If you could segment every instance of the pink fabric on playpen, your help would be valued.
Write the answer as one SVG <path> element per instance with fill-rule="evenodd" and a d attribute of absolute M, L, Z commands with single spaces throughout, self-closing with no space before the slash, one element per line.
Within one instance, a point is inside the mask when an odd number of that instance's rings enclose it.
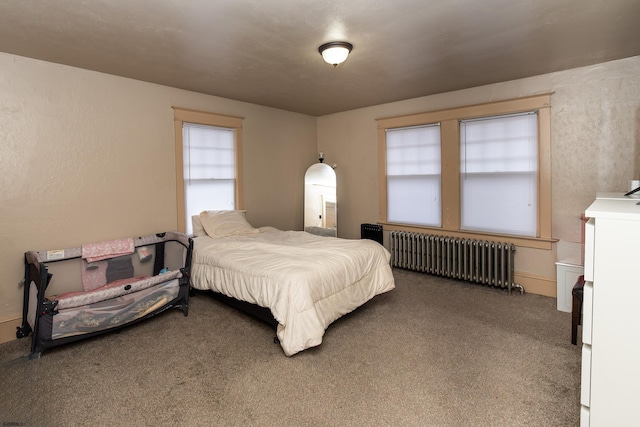
<path fill-rule="evenodd" d="M 132 254 L 135 249 L 133 239 L 129 238 L 130 239 L 124 239 L 102 242 L 82 245 L 82 257 L 86 259 L 89 263 L 124 255 Z"/>

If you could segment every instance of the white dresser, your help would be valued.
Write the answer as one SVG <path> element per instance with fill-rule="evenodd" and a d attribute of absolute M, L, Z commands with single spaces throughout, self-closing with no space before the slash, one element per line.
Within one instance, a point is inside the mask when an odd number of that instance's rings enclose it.
<path fill-rule="evenodd" d="M 594 202 L 584 213 L 589 219 L 586 227 L 585 256 L 585 280 L 583 314 L 583 332 L 581 394 L 581 426 L 640 426 L 640 204 L 640 197 L 626 198 L 620 194 L 599 194 Z"/>

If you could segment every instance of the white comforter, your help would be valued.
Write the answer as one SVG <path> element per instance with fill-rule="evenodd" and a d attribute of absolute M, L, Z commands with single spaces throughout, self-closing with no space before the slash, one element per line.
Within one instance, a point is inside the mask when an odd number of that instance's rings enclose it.
<path fill-rule="evenodd" d="M 353 240 L 316 236 L 302 231 L 282 231 L 269 227 L 264 227 L 256 234 L 212 239 L 208 236 L 195 238 L 192 264 L 191 279 L 192 286 L 197 289 L 215 291 L 245 301 L 269 308 L 278 323 L 277 336 L 286 355 L 290 356 L 307 348 L 319 345 L 328 325 L 343 315 L 352 311 L 378 294 L 391 290 L 395 287 L 394 280 L 389 262 L 390 256 L 386 248 L 371 240 Z"/>

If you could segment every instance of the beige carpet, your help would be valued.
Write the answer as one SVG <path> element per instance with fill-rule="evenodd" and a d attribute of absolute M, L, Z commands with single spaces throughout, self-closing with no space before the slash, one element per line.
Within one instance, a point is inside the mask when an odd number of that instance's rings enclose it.
<path fill-rule="evenodd" d="M 39 359 L 27 360 L 30 338 L 0 345 L 0 424 L 28 426 L 352 426 L 578 426 L 580 348 L 570 344 L 570 314 L 557 311 L 555 299 L 534 295 L 507 294 L 503 291 L 396 269 L 396 290 L 374 298 L 371 302 L 329 326 L 322 345 L 287 358 L 273 341 L 274 334 L 268 326 L 202 294 L 192 298 L 188 318 L 177 309 L 116 333 L 49 350 Z"/>

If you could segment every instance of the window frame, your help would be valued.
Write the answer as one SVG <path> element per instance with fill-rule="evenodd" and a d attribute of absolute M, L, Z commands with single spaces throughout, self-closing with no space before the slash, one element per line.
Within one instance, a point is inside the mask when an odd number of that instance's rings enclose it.
<path fill-rule="evenodd" d="M 502 241 L 525 247 L 550 250 L 556 239 L 552 239 L 551 214 L 551 156 L 550 101 L 551 93 L 472 105 L 408 115 L 377 119 L 379 186 L 379 223 L 389 230 L 424 232 L 440 235 Z M 461 230 L 460 165 L 460 120 L 528 112 L 534 110 L 538 112 L 538 171 L 537 178 L 538 188 L 537 231 L 535 237 L 529 237 Z M 405 224 L 391 223 L 387 218 L 386 129 L 428 125 L 440 122 L 441 138 L 441 168 L 442 224 L 440 228 Z"/>
<path fill-rule="evenodd" d="M 177 219 L 177 231 L 185 232 L 186 217 L 185 206 L 184 181 L 183 136 L 183 123 L 189 123 L 198 124 L 230 129 L 234 132 L 235 183 L 235 201 L 236 209 L 240 210 L 244 208 L 243 172 L 242 161 L 242 122 L 244 118 L 240 117 L 207 112 L 177 107 L 174 106 L 174 121 L 175 143 L 176 179 Z"/>

